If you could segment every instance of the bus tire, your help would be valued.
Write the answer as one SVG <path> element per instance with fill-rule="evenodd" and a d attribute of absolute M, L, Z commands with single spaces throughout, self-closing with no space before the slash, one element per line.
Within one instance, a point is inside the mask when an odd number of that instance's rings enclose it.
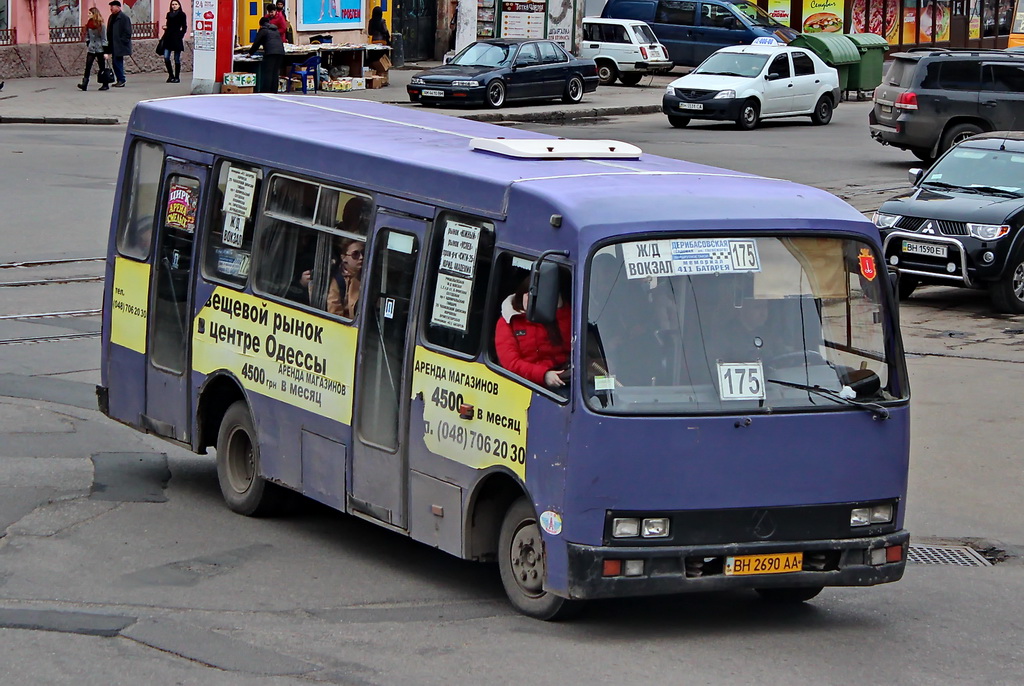
<path fill-rule="evenodd" d="M 757 588 L 755 589 L 763 601 L 780 604 L 793 604 L 805 602 L 817 596 L 824 588 L 816 585 L 815 587 L 777 588 Z"/>
<path fill-rule="evenodd" d="M 519 612 L 530 617 L 547 621 L 564 619 L 576 613 L 582 606 L 582 601 L 572 601 L 543 590 L 545 575 L 545 556 L 541 533 L 533 506 L 526 497 L 515 500 L 506 513 L 499 534 L 498 562 L 502 584 L 511 603 Z"/>
<path fill-rule="evenodd" d="M 263 516 L 271 513 L 279 507 L 282 494 L 280 488 L 259 476 L 259 447 L 256 431 L 247 404 L 240 400 L 232 404 L 225 413 L 220 425 L 217 441 L 217 471 L 220 490 L 230 510 L 248 516 Z"/>

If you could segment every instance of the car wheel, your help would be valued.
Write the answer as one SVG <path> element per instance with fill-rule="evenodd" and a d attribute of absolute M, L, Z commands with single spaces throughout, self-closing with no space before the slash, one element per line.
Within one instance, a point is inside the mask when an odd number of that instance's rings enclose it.
<path fill-rule="evenodd" d="M 816 125 L 826 125 L 831 121 L 833 114 L 833 106 L 829 97 L 824 95 L 819 98 L 816 104 L 813 112 L 811 116 L 812 122 Z"/>
<path fill-rule="evenodd" d="M 738 128 L 745 130 L 752 130 L 756 128 L 759 122 L 759 113 L 760 107 L 758 102 L 755 98 L 751 98 L 744 102 L 742 106 L 736 121 Z"/>
<path fill-rule="evenodd" d="M 584 85 L 582 79 L 577 75 L 573 75 L 569 79 L 566 85 L 562 98 L 563 103 L 578 103 L 582 101 L 584 92 Z"/>
<path fill-rule="evenodd" d="M 822 587 L 798 587 L 796 588 L 757 588 L 755 589 L 764 601 L 772 603 L 788 604 L 801 603 L 811 599 L 817 596 L 822 591 Z"/>
<path fill-rule="evenodd" d="M 925 163 L 930 164 L 935 160 L 931 153 L 931 149 L 917 148 L 913 148 L 909 150 L 916 158 Z"/>
<path fill-rule="evenodd" d="M 618 76 L 618 70 L 613 62 L 601 60 L 597 65 L 599 81 L 600 85 L 608 86 L 613 84 Z"/>
<path fill-rule="evenodd" d="M 546 566 L 546 557 L 541 533 L 533 507 L 527 498 L 523 497 L 514 502 L 505 515 L 499 534 L 498 563 L 501 580 L 506 593 L 514 607 L 523 614 L 540 620 L 552 620 L 563 619 L 578 612 L 582 605 L 582 601 L 572 601 L 543 590 Z"/>
<path fill-rule="evenodd" d="M 950 127 L 943 136 L 939 154 L 943 153 L 961 141 L 969 137 L 982 132 L 982 128 L 974 124 L 964 123 Z"/>
<path fill-rule="evenodd" d="M 239 400 L 232 404 L 225 413 L 219 429 L 216 449 L 217 455 L 216 460 L 218 480 L 222 494 L 229 508 L 237 513 L 249 516 L 262 516 L 278 512 L 283 504 L 285 492 L 281 487 L 267 481 L 260 476 L 260 454 L 257 434 L 248 407 L 244 401 Z"/>
<path fill-rule="evenodd" d="M 1012 258 L 1008 263 L 1005 275 L 999 280 L 990 284 L 990 295 L 995 309 L 1000 313 L 1015 314 L 1024 314 L 1024 250 L 1017 250 Z"/>
<path fill-rule="evenodd" d="M 690 123 L 691 119 L 688 117 L 668 116 L 668 120 L 671 126 L 675 128 L 684 128 Z"/>
<path fill-rule="evenodd" d="M 496 79 L 489 83 L 487 87 L 485 100 L 487 105 L 492 108 L 499 108 L 504 104 L 506 96 L 506 91 L 504 83 L 500 80 Z"/>
<path fill-rule="evenodd" d="M 628 72 L 620 75 L 620 81 L 627 86 L 634 86 L 638 84 L 644 75 L 644 74 L 636 72 Z"/>
<path fill-rule="evenodd" d="M 900 275 L 898 282 L 898 288 L 897 292 L 899 300 L 903 301 L 910 298 L 913 293 L 920 284 L 920 280 L 918 278 L 910 276 Z"/>

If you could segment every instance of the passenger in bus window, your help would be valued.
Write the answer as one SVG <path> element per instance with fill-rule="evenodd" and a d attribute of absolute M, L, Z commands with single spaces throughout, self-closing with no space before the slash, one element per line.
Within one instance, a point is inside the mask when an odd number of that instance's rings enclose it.
<path fill-rule="evenodd" d="M 347 238 L 341 240 L 339 252 L 339 264 L 333 273 L 329 283 L 326 308 L 329 313 L 351 319 L 355 317 L 357 309 L 361 281 L 365 243 L 359 240 Z"/>
<path fill-rule="evenodd" d="M 565 386 L 566 382 L 563 377 L 568 367 L 571 335 L 571 309 L 560 296 L 556 316 L 556 322 L 548 325 L 528 321 L 525 315 L 528 302 L 529 276 L 522 282 L 515 292 L 502 302 L 501 315 L 496 323 L 495 336 L 495 347 L 499 363 L 508 370 L 536 384 L 555 389 Z"/>

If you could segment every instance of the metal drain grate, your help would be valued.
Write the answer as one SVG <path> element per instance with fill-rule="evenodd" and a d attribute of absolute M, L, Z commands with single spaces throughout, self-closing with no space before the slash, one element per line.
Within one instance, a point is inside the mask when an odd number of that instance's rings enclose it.
<path fill-rule="evenodd" d="M 908 556 L 908 562 L 922 564 L 935 564 L 976 567 L 981 566 L 992 566 L 992 564 L 979 553 L 971 548 L 964 546 L 934 545 L 910 545 Z"/>

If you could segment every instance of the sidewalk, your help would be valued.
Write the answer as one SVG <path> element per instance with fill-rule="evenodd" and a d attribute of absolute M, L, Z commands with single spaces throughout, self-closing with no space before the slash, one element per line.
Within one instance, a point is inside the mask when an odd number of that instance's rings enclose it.
<path fill-rule="evenodd" d="M 191 90 L 191 74 L 182 74 L 182 82 L 178 84 L 165 83 L 166 75 L 157 73 L 128 74 L 127 87 L 98 92 L 99 83 L 91 82 L 87 92 L 75 88 L 80 79 L 69 77 L 9 79 L 0 94 L 0 123 L 85 124 L 126 124 L 135 104 L 142 100 L 189 95 Z M 639 86 L 599 86 L 598 91 L 586 95 L 581 103 L 570 106 L 558 100 L 530 101 L 524 104 L 512 103 L 499 110 L 459 107 L 431 108 L 436 112 L 485 121 L 557 121 L 576 118 L 660 112 L 662 95 L 667 84 L 684 72 L 677 69 L 671 76 L 646 76 Z M 407 65 L 402 69 L 392 69 L 389 74 L 390 84 L 385 88 L 341 93 L 321 93 L 320 97 L 356 98 L 415 107 L 407 98 L 406 85 L 417 72 L 416 65 Z M 438 62 L 420 63 L 422 68 L 437 66 Z"/>

